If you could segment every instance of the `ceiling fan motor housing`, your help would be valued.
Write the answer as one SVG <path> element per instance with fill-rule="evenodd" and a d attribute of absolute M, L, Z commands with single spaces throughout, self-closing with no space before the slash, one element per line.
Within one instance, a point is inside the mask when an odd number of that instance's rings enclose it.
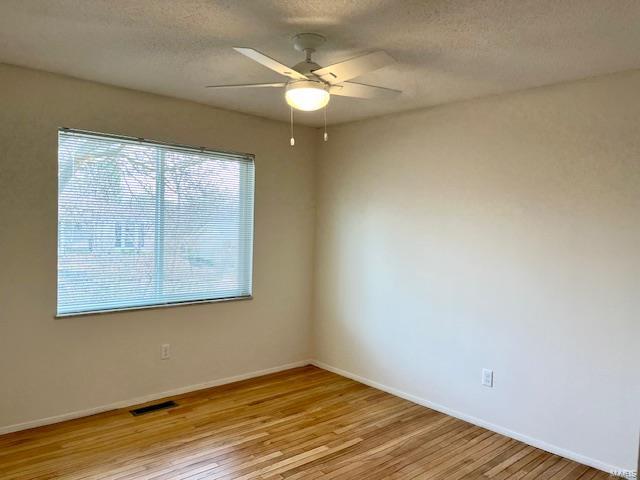
<path fill-rule="evenodd" d="M 307 76 L 309 75 L 313 76 L 313 71 L 322 68 L 318 64 L 312 61 L 304 61 L 300 62 L 292 67 L 295 71 Z"/>

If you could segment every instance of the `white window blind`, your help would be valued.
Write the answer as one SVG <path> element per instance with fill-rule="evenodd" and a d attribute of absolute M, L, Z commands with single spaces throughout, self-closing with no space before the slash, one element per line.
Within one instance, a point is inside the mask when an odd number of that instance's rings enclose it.
<path fill-rule="evenodd" d="M 59 131 L 58 250 L 58 279 L 57 314 L 63 315 L 152 306 L 249 297 L 252 287 L 254 164 L 252 156 L 167 145 L 148 141 L 63 129 Z"/>

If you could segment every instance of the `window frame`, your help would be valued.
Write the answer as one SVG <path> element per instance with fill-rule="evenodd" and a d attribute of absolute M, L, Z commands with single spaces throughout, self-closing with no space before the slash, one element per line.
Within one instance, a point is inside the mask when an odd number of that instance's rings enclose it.
<path fill-rule="evenodd" d="M 242 273 L 247 273 L 250 277 L 250 294 L 231 297 L 182 301 L 176 301 L 146 305 L 123 307 L 109 309 L 63 313 L 58 313 L 58 268 L 60 243 L 59 203 L 60 188 L 59 181 L 59 171 L 56 172 L 56 287 L 56 305 L 54 318 L 58 319 L 70 317 L 93 315 L 99 315 L 122 312 L 203 304 L 251 300 L 255 297 L 253 291 L 255 239 L 255 190 L 256 168 L 255 155 L 251 153 L 238 152 L 207 147 L 166 142 L 139 137 L 135 137 L 64 127 L 60 127 L 57 132 L 58 139 L 61 132 L 129 142 L 143 143 L 151 146 L 168 148 L 188 152 L 209 153 L 231 157 L 237 157 L 239 161 L 250 162 L 253 166 L 253 179 L 251 197 L 253 201 L 251 208 L 252 221 L 250 225 L 251 233 L 250 257 L 246 270 L 242 269 Z M 125 236 L 125 225 L 121 226 L 122 241 Z M 244 191 L 250 185 L 241 182 L 241 187 Z M 59 158 L 57 155 L 56 164 L 58 169 Z M 126 247 L 113 246 L 117 249 L 122 249 Z"/>

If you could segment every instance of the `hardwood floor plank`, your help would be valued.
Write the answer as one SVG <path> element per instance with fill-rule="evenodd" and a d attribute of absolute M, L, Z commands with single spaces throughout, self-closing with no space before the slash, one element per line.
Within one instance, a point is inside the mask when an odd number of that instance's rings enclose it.
<path fill-rule="evenodd" d="M 606 474 L 434 411 L 315 367 L 308 366 L 249 380 L 172 397 L 179 406 L 133 418 L 125 409 L 0 436 L 0 478 L 7 480 L 244 480 L 349 479 L 390 480 L 567 480 L 607 478 Z"/>

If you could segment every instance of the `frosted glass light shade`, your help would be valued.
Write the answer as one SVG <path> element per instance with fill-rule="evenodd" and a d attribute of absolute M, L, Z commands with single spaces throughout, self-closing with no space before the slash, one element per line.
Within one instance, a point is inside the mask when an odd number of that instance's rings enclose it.
<path fill-rule="evenodd" d="M 330 99 L 330 95 L 326 86 L 320 82 L 308 81 L 300 81 L 288 85 L 286 89 L 285 98 L 288 104 L 293 108 L 304 111 L 315 111 L 327 105 Z"/>

